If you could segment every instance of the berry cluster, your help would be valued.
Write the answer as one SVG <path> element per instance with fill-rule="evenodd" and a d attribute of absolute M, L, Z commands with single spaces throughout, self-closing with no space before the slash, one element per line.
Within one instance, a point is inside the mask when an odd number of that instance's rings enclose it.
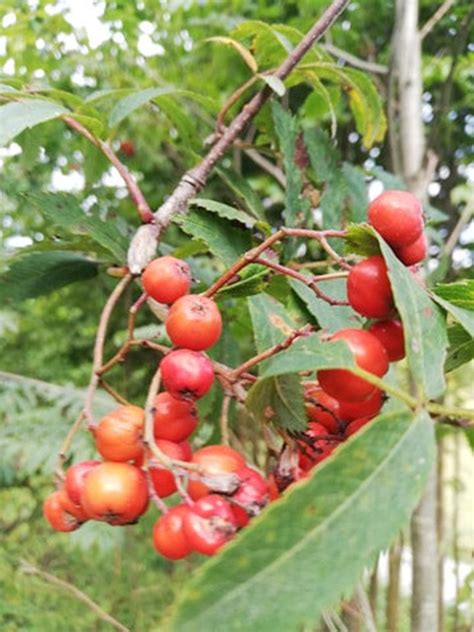
<path fill-rule="evenodd" d="M 165 321 L 166 330 L 174 348 L 165 354 L 159 366 L 164 391 L 157 394 L 150 388 L 151 412 L 133 405 L 123 405 L 103 417 L 98 424 L 91 426 L 96 448 L 103 460 L 82 461 L 67 469 L 62 487 L 47 497 L 43 513 L 53 528 L 59 531 L 73 531 L 88 519 L 103 521 L 115 526 L 135 523 L 146 510 L 151 498 L 162 512 L 152 531 L 155 549 L 168 559 L 178 560 L 193 552 L 211 556 L 291 483 L 305 477 L 341 443 L 356 432 L 378 414 L 384 403 L 384 393 L 362 376 L 345 369 L 326 369 L 317 371 L 316 380 L 303 383 L 308 423 L 305 431 L 286 439 L 276 467 L 267 480 L 247 463 L 239 452 L 225 445 L 209 445 L 193 452 L 189 440 L 199 421 L 195 403 L 208 392 L 214 381 L 214 365 L 205 352 L 218 341 L 222 330 L 221 314 L 214 301 L 206 296 L 190 294 L 191 271 L 186 263 L 168 255 L 153 260 L 142 274 L 142 284 L 147 296 L 169 307 Z M 342 341 L 348 346 L 357 367 L 378 377 L 386 374 L 390 363 L 402 359 L 405 354 L 403 327 L 397 315 L 386 264 L 381 256 L 371 256 L 352 266 L 347 278 L 348 302 L 356 312 L 368 319 L 366 328 L 344 328 L 330 337 L 329 343 Z M 417 263 L 427 254 L 421 206 L 411 194 L 399 191 L 386 191 L 370 205 L 368 214 L 370 223 L 387 241 L 401 261 L 407 265 Z M 178 493 L 182 502 L 169 508 L 162 500 Z"/>
<path fill-rule="evenodd" d="M 295 480 L 305 476 L 315 466 L 329 456 L 340 443 L 355 433 L 379 413 L 384 402 L 384 394 L 366 380 L 343 369 L 330 369 L 317 371 L 318 382 L 308 382 L 303 385 L 308 421 L 307 429 L 297 438 L 298 454 L 298 463 L 289 463 L 286 453 L 275 473 L 275 480 L 278 488 L 282 490 Z M 394 300 L 385 262 L 381 256 L 371 256 L 352 266 L 347 279 L 347 290 L 348 300 L 353 310 L 370 320 L 366 329 L 343 329 L 334 334 L 329 341 L 335 342 L 343 340 L 352 352 L 356 365 L 380 378 L 388 371 L 389 363 L 403 359 L 405 355 L 405 343 L 402 323 L 397 317 Z M 416 197 L 405 191 L 386 191 L 371 203 L 368 210 L 369 222 L 384 238 L 404 265 L 411 266 L 420 262 L 427 255 L 427 242 L 423 227 L 422 207 Z"/>

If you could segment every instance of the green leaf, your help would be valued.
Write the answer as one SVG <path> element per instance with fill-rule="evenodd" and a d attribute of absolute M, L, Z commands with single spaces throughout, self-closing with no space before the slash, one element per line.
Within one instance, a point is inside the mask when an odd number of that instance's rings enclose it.
<path fill-rule="evenodd" d="M 434 292 L 440 297 L 456 306 L 463 308 L 467 310 L 474 311 L 474 279 L 465 279 L 456 283 L 446 284 L 439 284 L 434 288 Z"/>
<path fill-rule="evenodd" d="M 449 372 L 471 361 L 474 357 L 474 338 L 461 325 L 455 324 L 447 329 L 449 345 L 447 358 L 445 364 L 445 371 Z"/>
<path fill-rule="evenodd" d="M 250 235 L 243 230 L 234 226 L 227 220 L 212 214 L 201 211 L 193 211 L 183 216 L 177 216 L 173 219 L 181 228 L 187 234 L 206 243 L 210 251 L 228 266 L 235 262 L 242 254 L 250 248 Z"/>
<path fill-rule="evenodd" d="M 127 246 L 127 240 L 118 230 L 114 222 L 104 222 L 96 216 L 86 214 L 80 205 L 79 201 L 74 195 L 66 193 L 36 193 L 27 196 L 28 201 L 40 211 L 50 222 L 76 234 L 86 235 L 99 244 L 113 255 L 118 263 L 126 260 Z"/>
<path fill-rule="evenodd" d="M 264 82 L 274 91 L 277 96 L 282 97 L 286 94 L 286 88 L 284 82 L 277 77 L 273 75 L 269 75 L 263 74 L 264 75 L 259 75 Z"/>
<path fill-rule="evenodd" d="M 225 219 L 238 221 L 247 227 L 252 228 L 255 224 L 257 220 L 246 213 L 226 204 L 212 200 L 201 198 L 195 198 L 191 200 L 190 205 L 200 207 L 216 214 Z"/>
<path fill-rule="evenodd" d="M 345 237 L 344 235 L 345 242 L 344 251 L 348 254 L 355 254 L 363 256 L 380 255 L 380 247 L 377 240 L 375 232 L 371 227 L 366 224 L 352 224 L 347 227 Z"/>
<path fill-rule="evenodd" d="M 270 280 L 270 275 L 267 267 L 256 264 L 252 264 L 245 267 L 239 275 L 239 280 L 225 286 L 219 290 L 216 296 L 217 300 L 220 298 L 231 298 L 246 297 L 263 292 L 268 285 Z"/>
<path fill-rule="evenodd" d="M 443 368 L 446 356 L 447 340 L 446 327 L 442 312 L 421 287 L 407 267 L 402 264 L 382 238 L 376 233 L 383 256 L 386 262 L 396 306 L 404 326 L 408 364 L 418 392 L 431 399 L 439 396 L 443 393 L 445 386 L 445 381 Z"/>
<path fill-rule="evenodd" d="M 74 253 L 58 251 L 48 251 L 21 255 L 13 260 L 8 271 L 0 277 L 0 294 L 5 301 L 19 301 L 47 294 L 68 284 L 93 278 L 98 274 L 98 263 Z"/>
<path fill-rule="evenodd" d="M 242 58 L 253 73 L 257 73 L 258 67 L 257 62 L 249 50 L 236 40 L 229 37 L 219 36 L 215 36 L 206 38 L 205 42 L 213 42 L 220 43 L 233 48 L 237 51 Z"/>
<path fill-rule="evenodd" d="M 295 430 L 303 429 L 307 422 L 300 382 L 297 375 L 287 375 L 269 380 L 264 384 L 257 383 L 251 390 L 247 399 L 247 407 L 260 419 L 268 419 L 269 412 L 273 410 L 271 417 L 276 425 Z M 248 299 L 248 303 L 253 327 L 254 336 L 258 353 L 262 352 L 283 341 L 296 326 L 288 315 L 283 306 L 268 295 L 262 294 Z M 269 359 L 259 364 L 259 372 L 264 371 Z"/>
<path fill-rule="evenodd" d="M 309 311 L 316 319 L 321 328 L 331 333 L 347 327 L 359 327 L 361 323 L 360 317 L 348 306 L 331 306 L 325 301 L 317 297 L 313 291 L 306 285 L 296 279 L 288 279 L 289 284 L 294 291 L 305 304 Z M 324 282 L 321 286 L 328 295 L 339 300 L 347 299 L 346 290 L 346 281 L 343 279 L 337 279 Z"/>
<path fill-rule="evenodd" d="M 365 567 L 372 563 L 377 552 L 387 548 L 401 528 L 405 526 L 420 496 L 434 461 L 435 449 L 433 424 L 425 412 L 415 418 L 408 412 L 395 411 L 379 417 L 343 445 L 305 481 L 293 486 L 282 498 L 272 504 L 215 557 L 200 569 L 182 592 L 172 614 L 170 629 L 176 632 L 259 630 L 277 632 L 288 632 L 311 628 L 324 610 L 336 606 L 342 596 L 350 596 Z"/>
<path fill-rule="evenodd" d="M 304 143 L 309 156 L 314 177 L 316 182 L 320 184 L 329 181 L 339 169 L 340 155 L 334 143 L 324 131 L 320 129 L 312 129 L 304 131 Z"/>
<path fill-rule="evenodd" d="M 434 300 L 445 310 L 460 323 L 471 336 L 474 336 L 474 312 L 469 309 L 465 309 L 442 298 L 436 293 L 432 295 Z"/>
<path fill-rule="evenodd" d="M 0 147 L 5 146 L 19 134 L 25 130 L 39 124 L 69 113 L 69 111 L 60 104 L 40 99 L 29 99 L 29 100 L 10 102 L 0 107 Z"/>
<path fill-rule="evenodd" d="M 260 198 L 245 178 L 238 174 L 233 170 L 221 166 L 215 169 L 216 172 L 229 188 L 236 194 L 238 198 L 252 215 L 259 220 L 265 220 L 265 212 Z"/>
<path fill-rule="evenodd" d="M 171 86 L 160 86 L 162 87 L 150 88 L 132 92 L 117 102 L 111 111 L 109 117 L 109 123 L 110 127 L 115 127 L 134 111 L 138 108 L 147 103 L 154 100 L 159 100 L 159 97 L 171 96 L 179 96 L 189 98 L 197 101 L 210 109 L 214 109 L 214 104 L 212 100 L 202 95 L 190 91 L 178 89 Z"/>

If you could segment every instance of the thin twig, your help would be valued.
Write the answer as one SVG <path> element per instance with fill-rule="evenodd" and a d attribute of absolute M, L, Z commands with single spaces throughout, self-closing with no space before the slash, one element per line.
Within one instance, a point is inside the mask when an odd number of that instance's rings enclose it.
<path fill-rule="evenodd" d="M 216 134 L 222 134 L 225 129 L 225 117 L 230 108 L 240 99 L 240 97 L 260 78 L 256 75 L 254 75 L 232 93 L 228 99 L 226 100 L 219 113 L 216 120 Z"/>
<path fill-rule="evenodd" d="M 108 393 L 119 403 L 126 406 L 131 405 L 129 401 L 120 394 L 107 382 L 101 377 L 98 384 L 100 386 Z"/>
<path fill-rule="evenodd" d="M 57 459 L 57 464 L 55 470 L 55 475 L 58 482 L 63 482 L 64 478 L 64 473 L 63 468 L 70 448 L 74 437 L 80 428 L 83 420 L 85 416 L 84 411 L 81 412 L 76 419 L 70 428 L 67 434 L 59 451 Z"/>
<path fill-rule="evenodd" d="M 326 49 L 329 53 L 343 60 L 352 66 L 372 73 L 386 75 L 389 70 L 387 66 L 379 64 L 366 60 L 360 58 L 329 43 L 323 43 L 322 47 Z"/>
<path fill-rule="evenodd" d="M 142 221 L 146 223 L 153 220 L 153 214 L 139 186 L 127 168 L 119 159 L 109 145 L 97 137 L 74 118 L 64 115 L 63 120 L 66 124 L 84 137 L 97 147 L 107 158 L 116 169 L 126 185 L 129 195 L 133 203 L 136 207 Z"/>
<path fill-rule="evenodd" d="M 220 423 L 221 439 L 221 443 L 228 446 L 230 442 L 229 437 L 229 412 L 231 397 L 228 393 L 225 393 L 223 398 L 221 410 Z"/>
<path fill-rule="evenodd" d="M 244 152 L 253 162 L 259 166 L 275 179 L 283 188 L 286 188 L 287 183 L 287 179 L 285 173 L 276 165 L 262 155 L 261 153 L 254 149 L 245 149 Z"/>
<path fill-rule="evenodd" d="M 452 252 L 454 249 L 464 228 L 474 215 L 474 199 L 470 199 L 466 204 L 455 226 L 446 242 L 441 254 L 441 257 L 450 257 Z"/>
<path fill-rule="evenodd" d="M 444 16 L 455 3 L 456 0 L 446 0 L 435 12 L 427 21 L 420 30 L 419 33 L 420 39 L 423 40 L 431 31 L 434 27 Z"/>
<path fill-rule="evenodd" d="M 95 614 L 99 619 L 107 623 L 121 632 L 130 632 L 132 631 L 117 620 L 104 610 L 84 592 L 71 583 L 59 578 L 36 567 L 24 560 L 20 561 L 20 571 L 26 574 L 39 577 L 49 583 L 59 587 L 68 592 L 88 606 Z"/>

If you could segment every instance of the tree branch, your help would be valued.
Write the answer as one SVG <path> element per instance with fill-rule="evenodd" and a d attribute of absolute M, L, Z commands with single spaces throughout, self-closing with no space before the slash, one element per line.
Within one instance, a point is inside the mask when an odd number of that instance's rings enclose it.
<path fill-rule="evenodd" d="M 426 22 L 421 29 L 419 33 L 420 39 L 423 40 L 431 31 L 434 27 L 444 16 L 455 3 L 456 0 L 445 0 L 445 1 Z"/>
<path fill-rule="evenodd" d="M 387 66 L 368 61 L 355 56 L 337 47 L 330 43 L 325 43 L 321 46 L 326 49 L 329 53 L 345 61 L 351 66 L 376 74 L 380 74 L 384 75 L 389 73 L 389 69 Z"/>

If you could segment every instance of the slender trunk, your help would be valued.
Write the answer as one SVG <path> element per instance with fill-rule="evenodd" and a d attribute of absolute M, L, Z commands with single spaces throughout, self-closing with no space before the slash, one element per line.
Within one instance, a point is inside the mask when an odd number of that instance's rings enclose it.
<path fill-rule="evenodd" d="M 403 547 L 403 543 L 401 535 L 392 546 L 389 551 L 389 563 L 388 572 L 389 570 L 386 607 L 386 628 L 387 632 L 397 632 L 398 628 L 399 594 L 400 596 L 400 572 L 401 558 Z"/>
<path fill-rule="evenodd" d="M 444 530 L 444 497 L 443 488 L 444 466 L 444 459 L 443 440 L 441 437 L 438 444 L 437 475 L 437 527 L 438 563 L 438 628 L 441 632 L 444 628 L 443 584 L 444 576 L 444 539 L 445 535 Z"/>
<path fill-rule="evenodd" d="M 423 167 L 426 152 L 424 128 L 422 118 L 422 95 L 423 89 L 421 69 L 421 42 L 418 30 L 418 0 L 396 0 L 391 69 L 391 84 L 389 112 L 396 115 L 390 123 L 395 126 L 392 138 L 398 144 L 395 148 L 401 175 L 406 183 L 407 188 L 421 198 L 426 196 L 427 170 Z M 436 507 L 436 468 L 433 468 L 424 495 L 412 517 L 411 532 L 413 563 L 413 583 L 411 617 L 411 632 L 438 632 L 438 567 Z M 393 104 L 393 98 L 398 100 L 397 107 Z"/>
<path fill-rule="evenodd" d="M 460 568 L 459 533 L 459 500 L 460 478 L 461 469 L 460 466 L 460 456 L 461 438 L 458 432 L 454 438 L 454 479 L 452 487 L 453 491 L 452 531 L 453 545 L 453 558 L 455 577 L 455 597 L 453 623 L 453 630 L 457 632 L 459 623 L 459 615 L 458 606 L 459 592 L 461 587 Z"/>

